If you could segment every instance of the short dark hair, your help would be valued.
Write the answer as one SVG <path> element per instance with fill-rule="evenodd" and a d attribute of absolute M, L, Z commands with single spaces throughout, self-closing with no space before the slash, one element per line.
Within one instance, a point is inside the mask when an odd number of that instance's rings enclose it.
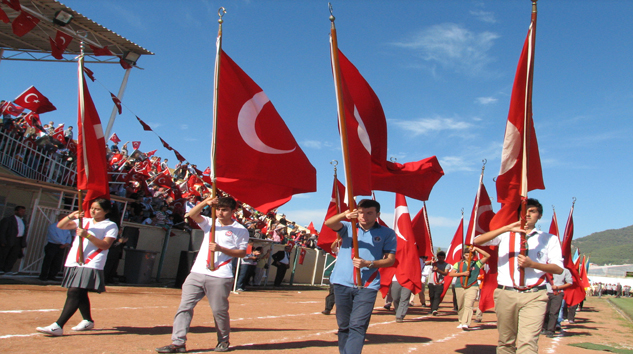
<path fill-rule="evenodd" d="M 536 207 L 540 215 L 543 215 L 543 207 L 542 205 L 537 199 L 533 198 L 528 198 L 527 201 L 527 207 L 529 208 L 530 206 L 535 207 Z M 521 219 L 521 205 L 519 205 L 517 212 L 519 215 L 519 219 Z"/>
<path fill-rule="evenodd" d="M 440 256 L 444 256 L 445 258 L 446 254 L 444 251 L 439 251 L 437 254 L 438 258 Z"/>
<path fill-rule="evenodd" d="M 221 197 L 218 199 L 218 203 L 217 206 L 220 207 L 229 207 L 230 210 L 235 210 L 237 207 L 237 203 L 235 199 L 231 197 Z"/>
<path fill-rule="evenodd" d="M 17 206 L 14 208 L 14 212 L 15 210 L 16 212 L 23 209 L 25 210 L 27 208 L 23 206 Z"/>
<path fill-rule="evenodd" d="M 376 212 L 380 212 L 380 204 L 376 200 L 370 199 L 363 199 L 358 203 L 358 207 L 363 208 L 369 208 L 374 207 L 376 208 Z"/>

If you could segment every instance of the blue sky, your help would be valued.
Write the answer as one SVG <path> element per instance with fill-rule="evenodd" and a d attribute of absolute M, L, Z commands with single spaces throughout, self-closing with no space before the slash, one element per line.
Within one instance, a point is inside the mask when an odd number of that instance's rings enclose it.
<path fill-rule="evenodd" d="M 137 115 L 187 158 L 203 168 L 209 165 L 213 69 L 218 7 L 225 6 L 223 49 L 262 87 L 317 170 L 318 192 L 295 197 L 279 210 L 299 223 L 321 225 L 330 198 L 333 171 L 330 160 L 342 161 L 336 119 L 336 107 L 329 55 L 329 13 L 326 1 L 95 1 L 63 0 L 66 5 L 156 54 L 141 57 L 137 64 L 145 70 L 133 70 L 123 99 L 124 111 L 112 129 L 124 141 L 140 140 L 144 151 L 156 149 L 174 165 L 176 158 L 162 147 L 156 135 L 144 131 L 133 116 Z M 445 171 L 427 202 L 435 246 L 447 247 L 459 223 L 462 207 L 468 219 L 475 195 L 483 158 L 487 160 L 484 182 L 492 198 L 494 211 L 499 210 L 493 178 L 498 174 L 502 144 L 514 74 L 530 20 L 531 2 L 527 0 L 508 1 L 339 1 L 333 3 L 340 48 L 365 77 L 381 100 L 387 119 L 389 155 L 404 163 L 436 155 Z M 575 238 L 606 229 L 622 228 L 632 223 L 627 211 L 633 196 L 632 140 L 633 84 L 632 1 L 552 1 L 540 0 L 537 26 L 533 109 L 546 189 L 529 194 L 541 200 L 545 208 L 541 229 L 548 230 L 554 205 L 563 228 L 573 197 L 577 198 L 575 213 Z M 3 99 L 12 99 L 33 84 L 59 108 L 43 116 L 42 121 L 76 123 L 77 89 L 75 64 L 2 61 L 0 67 L 3 83 L 0 92 Z M 118 65 L 89 65 L 99 81 L 89 86 L 105 127 L 112 108 L 108 91 L 117 94 L 124 72 Z M 394 200 L 393 193 L 376 193 L 383 207 L 383 219 L 392 224 Z M 413 216 L 421 208 L 422 202 L 407 200 Z"/>

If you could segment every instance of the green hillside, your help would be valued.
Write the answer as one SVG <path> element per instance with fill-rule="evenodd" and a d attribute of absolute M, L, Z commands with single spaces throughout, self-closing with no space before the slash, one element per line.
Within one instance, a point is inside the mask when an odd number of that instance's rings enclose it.
<path fill-rule="evenodd" d="M 633 264 L 633 226 L 612 230 L 607 230 L 589 235 L 572 241 L 572 246 L 578 248 L 582 254 L 589 255 L 591 262 L 601 265 L 608 264 Z"/>

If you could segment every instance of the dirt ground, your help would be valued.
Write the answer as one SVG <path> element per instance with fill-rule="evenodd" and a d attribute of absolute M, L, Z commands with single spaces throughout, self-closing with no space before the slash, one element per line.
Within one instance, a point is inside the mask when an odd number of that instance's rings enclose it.
<path fill-rule="evenodd" d="M 65 290 L 58 285 L 0 285 L 0 353 L 152 353 L 156 347 L 169 344 L 173 317 L 180 300 L 180 289 L 165 288 L 109 286 L 106 293 L 90 295 L 95 330 L 86 332 L 73 332 L 70 328 L 81 320 L 78 312 L 68 323 L 63 337 L 49 337 L 35 331 L 36 326 L 47 326 L 57 320 L 65 299 Z M 243 353 L 338 353 L 335 315 L 321 315 L 327 290 L 286 289 L 282 290 L 256 290 L 230 295 L 231 335 L 231 349 Z M 364 353 L 412 353 L 429 351 L 435 353 L 494 353 L 497 337 L 495 313 L 491 312 L 484 313 L 484 321 L 476 328 L 466 331 L 456 328 L 457 324 L 449 292 L 440 309 L 440 316 L 430 316 L 428 309 L 417 306 L 410 308 L 404 323 L 396 323 L 394 313 L 382 308 L 383 299 L 377 300 L 367 337 Z M 577 314 L 577 323 L 566 326 L 564 334 L 552 339 L 542 336 L 539 343 L 541 353 L 582 353 L 591 351 L 569 346 L 570 343 L 589 342 L 632 349 L 633 345 L 633 324 L 619 314 L 605 299 L 589 298 L 585 303 L 585 308 Z M 187 343 L 188 352 L 211 352 L 216 344 L 212 313 L 204 298 L 196 309 Z"/>

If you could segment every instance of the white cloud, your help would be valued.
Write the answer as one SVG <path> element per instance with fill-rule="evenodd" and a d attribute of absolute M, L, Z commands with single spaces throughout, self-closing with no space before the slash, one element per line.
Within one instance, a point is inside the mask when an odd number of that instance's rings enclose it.
<path fill-rule="evenodd" d="M 470 14 L 477 18 L 480 21 L 493 24 L 497 22 L 496 20 L 493 12 L 481 11 L 483 10 L 473 11 L 471 9 Z"/>
<path fill-rule="evenodd" d="M 302 145 L 303 146 L 307 148 L 320 149 L 322 148 L 322 142 L 320 141 L 311 140 L 307 140 L 303 142 Z"/>
<path fill-rule="evenodd" d="M 411 36 L 410 40 L 394 43 L 397 46 L 413 50 L 424 60 L 433 64 L 438 64 L 446 69 L 453 70 L 471 76 L 479 76 L 486 72 L 486 66 L 495 60 L 487 54 L 494 43 L 495 39 L 500 38 L 498 34 L 487 31 L 476 33 L 469 30 L 460 25 L 452 23 L 445 23 L 426 28 Z"/>
<path fill-rule="evenodd" d="M 189 129 L 189 126 L 186 124 L 181 124 L 180 127 L 181 130 L 185 130 Z"/>
<path fill-rule="evenodd" d="M 429 133 L 430 132 L 436 132 L 444 130 L 465 130 L 471 127 L 470 123 L 455 120 L 452 118 L 443 118 L 440 117 L 436 118 L 425 118 L 407 121 L 394 119 L 389 121 L 397 127 L 410 132 L 415 136 Z"/>
<path fill-rule="evenodd" d="M 498 99 L 493 97 L 477 97 L 475 101 L 480 104 L 482 105 L 486 105 L 490 104 L 495 103 L 499 100 Z"/>
<path fill-rule="evenodd" d="M 439 160 L 440 164 L 445 172 L 464 171 L 475 171 L 476 169 L 472 166 L 473 162 L 471 159 L 466 159 L 460 156 L 446 156 Z"/>

